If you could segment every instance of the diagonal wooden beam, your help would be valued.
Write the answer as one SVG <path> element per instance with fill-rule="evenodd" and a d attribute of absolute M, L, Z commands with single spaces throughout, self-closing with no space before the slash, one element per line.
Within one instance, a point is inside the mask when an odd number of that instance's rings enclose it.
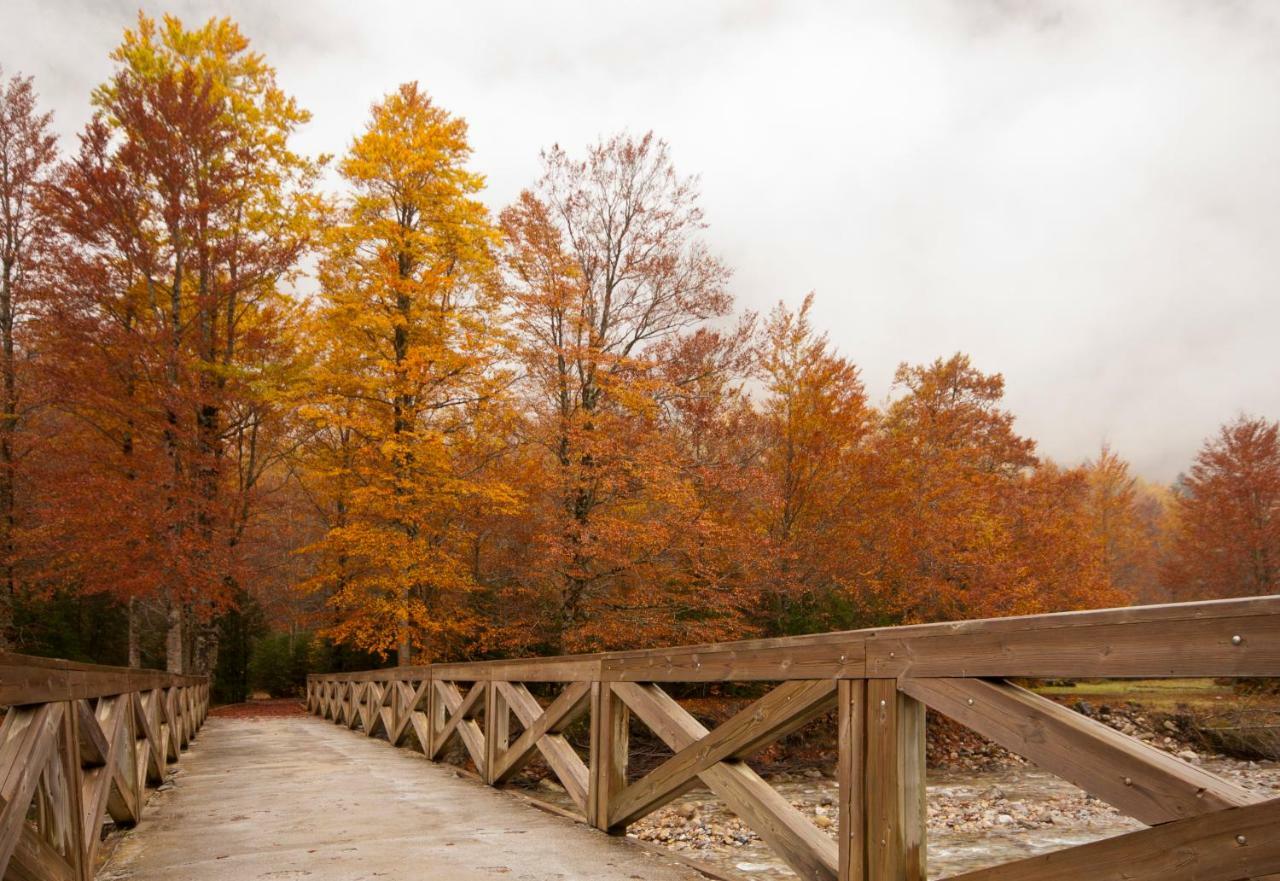
<path fill-rule="evenodd" d="M 536 750 L 542 753 L 552 770 L 560 780 L 579 808 L 585 809 L 589 782 L 589 770 L 561 732 L 584 714 L 590 705 L 591 682 L 570 682 L 545 711 L 522 683 L 499 682 L 494 683 L 525 729 L 506 751 L 502 752 L 495 763 L 494 782 L 498 784 L 506 782 L 528 762 Z"/>
<path fill-rule="evenodd" d="M 69 864 L 64 856 L 29 825 L 24 823 L 22 830 L 10 859 L 7 873 L 2 877 L 16 881 L 81 881 L 77 877 L 75 868 Z"/>
<path fill-rule="evenodd" d="M 742 760 L 781 737 L 798 729 L 833 708 L 837 684 L 831 680 L 799 680 L 784 683 L 740 711 L 708 734 L 678 752 L 644 777 L 628 786 L 616 796 L 609 808 L 609 826 L 627 826 L 684 792 L 700 773 L 722 761 Z"/>
<path fill-rule="evenodd" d="M 156 785 L 163 784 L 166 766 L 166 753 L 161 738 L 163 734 L 162 727 L 158 723 L 155 709 L 156 691 L 133 694 L 133 702 L 135 713 L 135 721 L 141 735 L 142 744 L 146 747 L 142 763 L 145 770 L 145 778 Z"/>
<path fill-rule="evenodd" d="M 96 736 L 88 735 L 90 739 L 105 745 L 100 766 L 82 769 L 81 778 L 84 841 L 82 845 L 88 861 L 92 865 L 100 840 L 101 818 L 107 808 L 119 761 L 118 751 L 128 748 L 120 736 L 124 721 L 124 713 L 116 712 L 107 717 L 106 730 L 98 716 L 88 710 L 87 702 L 76 702 L 82 705 L 78 718 L 82 758 L 87 729 L 96 732 Z M 110 703 L 113 699 L 101 698 L 102 705 Z"/>
<path fill-rule="evenodd" d="M 807 881 L 835 881 L 838 870 L 838 844 L 816 827 L 744 762 L 734 760 L 721 762 L 702 771 L 698 776 L 715 793 L 781 857 L 796 874 Z M 708 735 L 707 729 L 657 686 L 616 682 L 611 684 L 612 689 L 649 728 L 673 750 L 680 752 Z"/>
<path fill-rule="evenodd" d="M 899 683 L 900 690 L 1000 745 L 1072 783 L 1150 826 L 1260 801 L 1256 794 L 1056 703 L 1011 684 L 974 679 L 903 679 Z"/>
<path fill-rule="evenodd" d="M 106 809 L 115 822 L 122 825 L 133 825 L 140 819 L 141 797 L 140 781 L 137 766 L 137 752 L 131 710 L 131 699 L 129 695 L 100 698 L 95 714 L 99 726 L 112 737 L 112 760 L 108 765 L 113 782 L 109 789 Z"/>
<path fill-rule="evenodd" d="M 1280 798 L 1266 802 L 1214 812 L 990 868 L 953 876 L 948 881 L 1152 881 L 1230 881 L 1280 872 Z"/>
<path fill-rule="evenodd" d="M 109 738 L 100 725 L 88 700 L 77 700 L 74 704 L 79 723 L 78 729 L 80 758 L 83 764 L 90 766 L 98 766 L 108 764 L 108 754 L 111 748 Z"/>

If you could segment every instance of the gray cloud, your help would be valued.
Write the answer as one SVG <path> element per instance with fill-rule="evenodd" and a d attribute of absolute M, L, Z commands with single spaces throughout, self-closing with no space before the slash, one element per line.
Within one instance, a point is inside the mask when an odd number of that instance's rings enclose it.
<path fill-rule="evenodd" d="M 536 175 L 538 149 L 555 141 L 575 148 L 617 128 L 654 129 L 670 141 L 681 168 L 702 174 L 711 244 L 736 267 L 735 290 L 744 309 L 818 292 L 817 316 L 843 352 L 860 364 L 873 397 L 885 396 L 895 364 L 965 350 L 982 369 L 1003 371 L 1020 426 L 1053 458 L 1074 463 L 1108 440 L 1152 479 L 1171 479 L 1218 424 L 1242 411 L 1280 417 L 1278 356 L 1280 247 L 1280 6 L 1270 2 L 937 0 L 917 2 L 492 3 L 188 2 L 142 6 L 193 20 L 230 13 L 278 68 L 284 85 L 316 114 L 302 144 L 312 151 L 340 152 L 363 122 L 370 102 L 402 80 L 417 79 L 472 126 L 476 168 L 489 175 L 491 204 L 502 206 Z M 6 1 L 0 14 L 0 64 L 32 74 L 68 139 L 87 118 L 87 91 L 109 73 L 107 54 L 136 13 L 134 3 Z"/>

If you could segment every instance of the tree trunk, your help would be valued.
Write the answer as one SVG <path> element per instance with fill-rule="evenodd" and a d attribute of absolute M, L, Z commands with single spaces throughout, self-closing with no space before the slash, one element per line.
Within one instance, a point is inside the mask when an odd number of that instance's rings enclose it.
<path fill-rule="evenodd" d="M 14 538 L 16 527 L 15 480 L 16 462 L 14 438 L 17 426 L 17 399 L 13 331 L 14 326 L 13 289 L 12 283 L 13 261 L 7 258 L 3 265 L 3 278 L 0 284 L 0 371 L 3 379 L 3 412 L 0 416 L 0 521 L 3 525 L 3 538 L 0 546 L 2 579 L 0 605 L 0 651 L 9 649 L 13 618 L 13 607 L 17 593 L 15 570 L 16 547 Z"/>
<path fill-rule="evenodd" d="M 140 625 L 138 605 L 136 597 L 130 597 L 128 604 L 128 667 L 136 669 L 141 668 Z"/>
<path fill-rule="evenodd" d="M 166 637 L 166 668 L 169 673 L 181 674 L 186 672 L 186 664 L 184 640 L 184 617 L 182 608 L 177 602 L 171 602 L 168 611 L 168 629 Z"/>
<path fill-rule="evenodd" d="M 412 658 L 412 650 L 407 610 L 407 598 L 405 606 L 406 611 L 402 616 L 400 626 L 397 653 L 397 662 L 398 666 L 407 666 L 411 664 Z"/>

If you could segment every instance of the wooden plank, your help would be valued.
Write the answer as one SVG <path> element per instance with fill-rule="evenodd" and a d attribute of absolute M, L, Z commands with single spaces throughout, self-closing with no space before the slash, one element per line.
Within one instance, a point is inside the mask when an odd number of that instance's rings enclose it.
<path fill-rule="evenodd" d="M 602 815 L 600 805 L 598 772 L 602 750 L 600 726 L 602 713 L 601 704 L 604 699 L 604 693 L 610 686 L 597 680 L 591 683 L 591 708 L 589 720 L 589 752 L 588 756 L 589 784 L 587 803 L 584 811 L 586 823 L 596 828 L 607 825 L 607 805 Z"/>
<path fill-rule="evenodd" d="M 525 729 L 511 746 L 501 753 L 494 765 L 494 782 L 505 783 L 526 764 L 535 751 L 540 751 L 575 803 L 585 811 L 590 788 L 589 770 L 561 732 L 588 710 L 591 694 L 591 683 L 570 683 L 554 701 L 544 710 L 522 684 L 496 681 L 496 687 Z"/>
<path fill-rule="evenodd" d="M 462 681 L 727 681 L 960 676 L 1054 676 L 1072 678 L 1099 676 L 1280 676 L 1280 595 L 1229 600 L 968 621 L 568 657 L 457 663 L 341 674 L 342 682 L 428 679 L 432 668 L 440 678 Z"/>
<path fill-rule="evenodd" d="M 79 722 L 81 745 L 86 741 L 86 729 L 94 730 L 105 748 L 100 755 L 101 762 L 98 767 L 81 770 L 82 827 L 84 834 L 82 844 L 91 865 L 99 843 L 100 819 L 107 810 L 119 762 L 119 751 L 126 747 L 121 736 L 124 722 L 124 713 L 118 711 L 105 713 L 107 723 L 105 730 L 100 718 L 88 709 L 88 704 L 78 701 L 78 711 L 88 715 L 80 715 Z M 101 699 L 104 705 L 119 701 L 119 697 Z M 84 751 L 82 746 L 80 752 L 82 757 Z"/>
<path fill-rule="evenodd" d="M 620 696 L 602 683 L 595 695 L 596 703 L 592 708 L 593 720 L 597 726 L 591 763 L 590 798 L 592 806 L 587 813 L 594 818 L 595 827 L 615 836 L 625 834 L 625 827 L 610 826 L 609 819 L 612 800 L 626 785 L 629 759 L 629 709 Z"/>
<path fill-rule="evenodd" d="M 75 702 L 65 702 L 58 749 L 51 763 L 62 772 L 55 810 L 60 815 L 58 822 L 67 859 L 78 881 L 92 881 L 94 866 L 86 859 L 82 771 L 80 756 L 79 716 L 75 713 Z M 90 724 L 97 726 L 97 721 L 91 719 Z"/>
<path fill-rule="evenodd" d="M 866 779 L 867 689 L 864 680 L 840 680 L 837 704 L 838 740 L 838 823 L 839 881 L 865 881 L 867 869 L 866 856 Z"/>
<path fill-rule="evenodd" d="M 108 757 L 111 747 L 108 737 L 104 732 L 87 700 L 74 701 L 75 711 L 80 722 L 79 732 L 80 740 L 80 758 L 83 764 L 94 766 L 108 764 Z"/>
<path fill-rule="evenodd" d="M 414 723 L 414 718 L 418 717 L 423 725 L 426 721 L 427 697 L 431 684 L 429 680 L 419 683 L 400 681 L 395 683 L 398 705 L 397 719 L 394 730 L 389 737 L 390 742 L 397 747 L 402 746 L 408 731 L 412 730 L 417 734 L 419 729 Z M 426 742 L 420 738 L 420 744 L 425 751 Z"/>
<path fill-rule="evenodd" d="M 935 635 L 890 630 L 867 642 L 867 675 L 871 677 L 923 678 L 1027 677 L 1031 678 L 1240 677 L 1280 676 L 1280 614 L 1272 613 L 1241 617 L 1188 617 L 1114 622 L 1105 618 L 1064 628 L 1033 621 L 1022 629 L 955 627 L 950 631 L 927 631 Z"/>
<path fill-rule="evenodd" d="M 107 766 L 112 781 L 108 788 L 106 810 L 115 822 L 122 825 L 134 825 L 140 818 L 142 792 L 139 788 L 139 776 L 136 764 L 136 741 L 132 720 L 131 695 L 100 698 L 95 714 L 99 727 L 108 734 L 111 744 L 111 758 Z M 86 822 L 87 828 L 97 829 L 95 822 Z"/>
<path fill-rule="evenodd" d="M 485 782 L 491 785 L 496 783 L 494 772 L 499 756 L 506 752 L 510 744 L 510 710 L 503 694 L 491 684 L 486 689 L 486 704 L 484 734 L 486 751 L 485 770 Z"/>
<path fill-rule="evenodd" d="M 868 721 L 866 751 L 866 877 L 871 881 L 926 881 L 925 706 L 899 691 L 894 680 L 874 679 L 867 682 Z"/>
<path fill-rule="evenodd" d="M 752 770 L 744 761 L 728 761 L 709 767 L 698 776 L 736 814 L 761 837 L 788 866 L 806 881 L 835 881 L 838 871 L 838 846 Z M 707 729 L 657 686 L 632 683 L 613 683 L 609 688 L 625 699 L 632 711 L 673 751 L 683 750 L 708 734 Z"/>
<path fill-rule="evenodd" d="M 451 714 L 440 730 L 433 733 L 431 759 L 441 755 L 455 734 L 459 737 L 481 776 L 483 777 L 485 764 L 485 750 L 484 735 L 480 727 L 471 716 L 480 707 L 487 690 L 487 682 L 475 681 L 464 698 L 453 683 L 434 679 L 436 697 Z"/>
<path fill-rule="evenodd" d="M 193 685 L 203 681 L 202 677 L 176 675 L 154 670 L 144 670 L 77 663 L 63 660 L 0 652 L 0 706 L 14 706 L 84 699 L 178 685 Z"/>
<path fill-rule="evenodd" d="M 2 877 L 7 881 L 79 881 L 75 868 L 32 828 L 24 824 L 7 868 Z"/>
<path fill-rule="evenodd" d="M 1087 791 L 1142 822 L 1153 825 L 1259 801 L 1258 795 L 1058 704 L 1010 684 L 966 679 L 905 679 L 899 684 L 903 691 L 993 741 Z"/>
<path fill-rule="evenodd" d="M 722 761 L 744 759 L 775 740 L 798 729 L 829 710 L 835 702 L 836 684 L 829 680 L 785 682 L 738 712 L 703 738 L 679 751 L 644 777 L 617 793 L 610 806 L 609 821 L 611 826 L 627 826 L 684 792 L 702 771 Z"/>
<path fill-rule="evenodd" d="M 26 827 L 27 811 L 46 765 L 57 750 L 57 733 L 63 722 L 64 704 L 54 703 L 31 708 L 10 709 L 0 727 L 0 878 L 4 877 L 5 869 L 18 842 L 21 830 Z"/>
<path fill-rule="evenodd" d="M 994 867 L 952 876 L 950 881 L 1138 881 L 1231 881 L 1280 873 L 1280 798 L 1266 802 L 1214 812 Z"/>

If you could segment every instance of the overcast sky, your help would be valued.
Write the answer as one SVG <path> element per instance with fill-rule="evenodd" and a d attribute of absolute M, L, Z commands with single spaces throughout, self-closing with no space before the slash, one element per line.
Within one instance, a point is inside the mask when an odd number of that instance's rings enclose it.
<path fill-rule="evenodd" d="M 574 150 L 620 128 L 655 131 L 670 142 L 680 171 L 701 175 L 711 246 L 735 268 L 734 289 L 742 308 L 761 309 L 817 291 L 817 318 L 843 353 L 859 364 L 873 400 L 888 395 L 894 366 L 964 350 L 981 369 L 1005 374 L 1009 405 L 1045 455 L 1072 464 L 1108 441 L 1149 479 L 1172 480 L 1216 426 L 1240 413 L 1280 416 L 1280 2 L 1172 0 L 878 0 L 874 2 L 395 2 L 144 2 L 0 0 L 0 65 L 33 76 L 65 139 L 88 119 L 87 93 L 111 71 L 107 55 L 138 10 L 175 12 L 190 23 L 229 13 L 278 70 L 281 84 L 315 114 L 299 145 L 310 151 L 341 152 L 364 122 L 371 102 L 403 80 L 418 79 L 441 104 L 470 121 L 475 169 L 489 176 L 488 202 L 497 210 L 536 177 L 538 150 L 556 141 Z"/>

